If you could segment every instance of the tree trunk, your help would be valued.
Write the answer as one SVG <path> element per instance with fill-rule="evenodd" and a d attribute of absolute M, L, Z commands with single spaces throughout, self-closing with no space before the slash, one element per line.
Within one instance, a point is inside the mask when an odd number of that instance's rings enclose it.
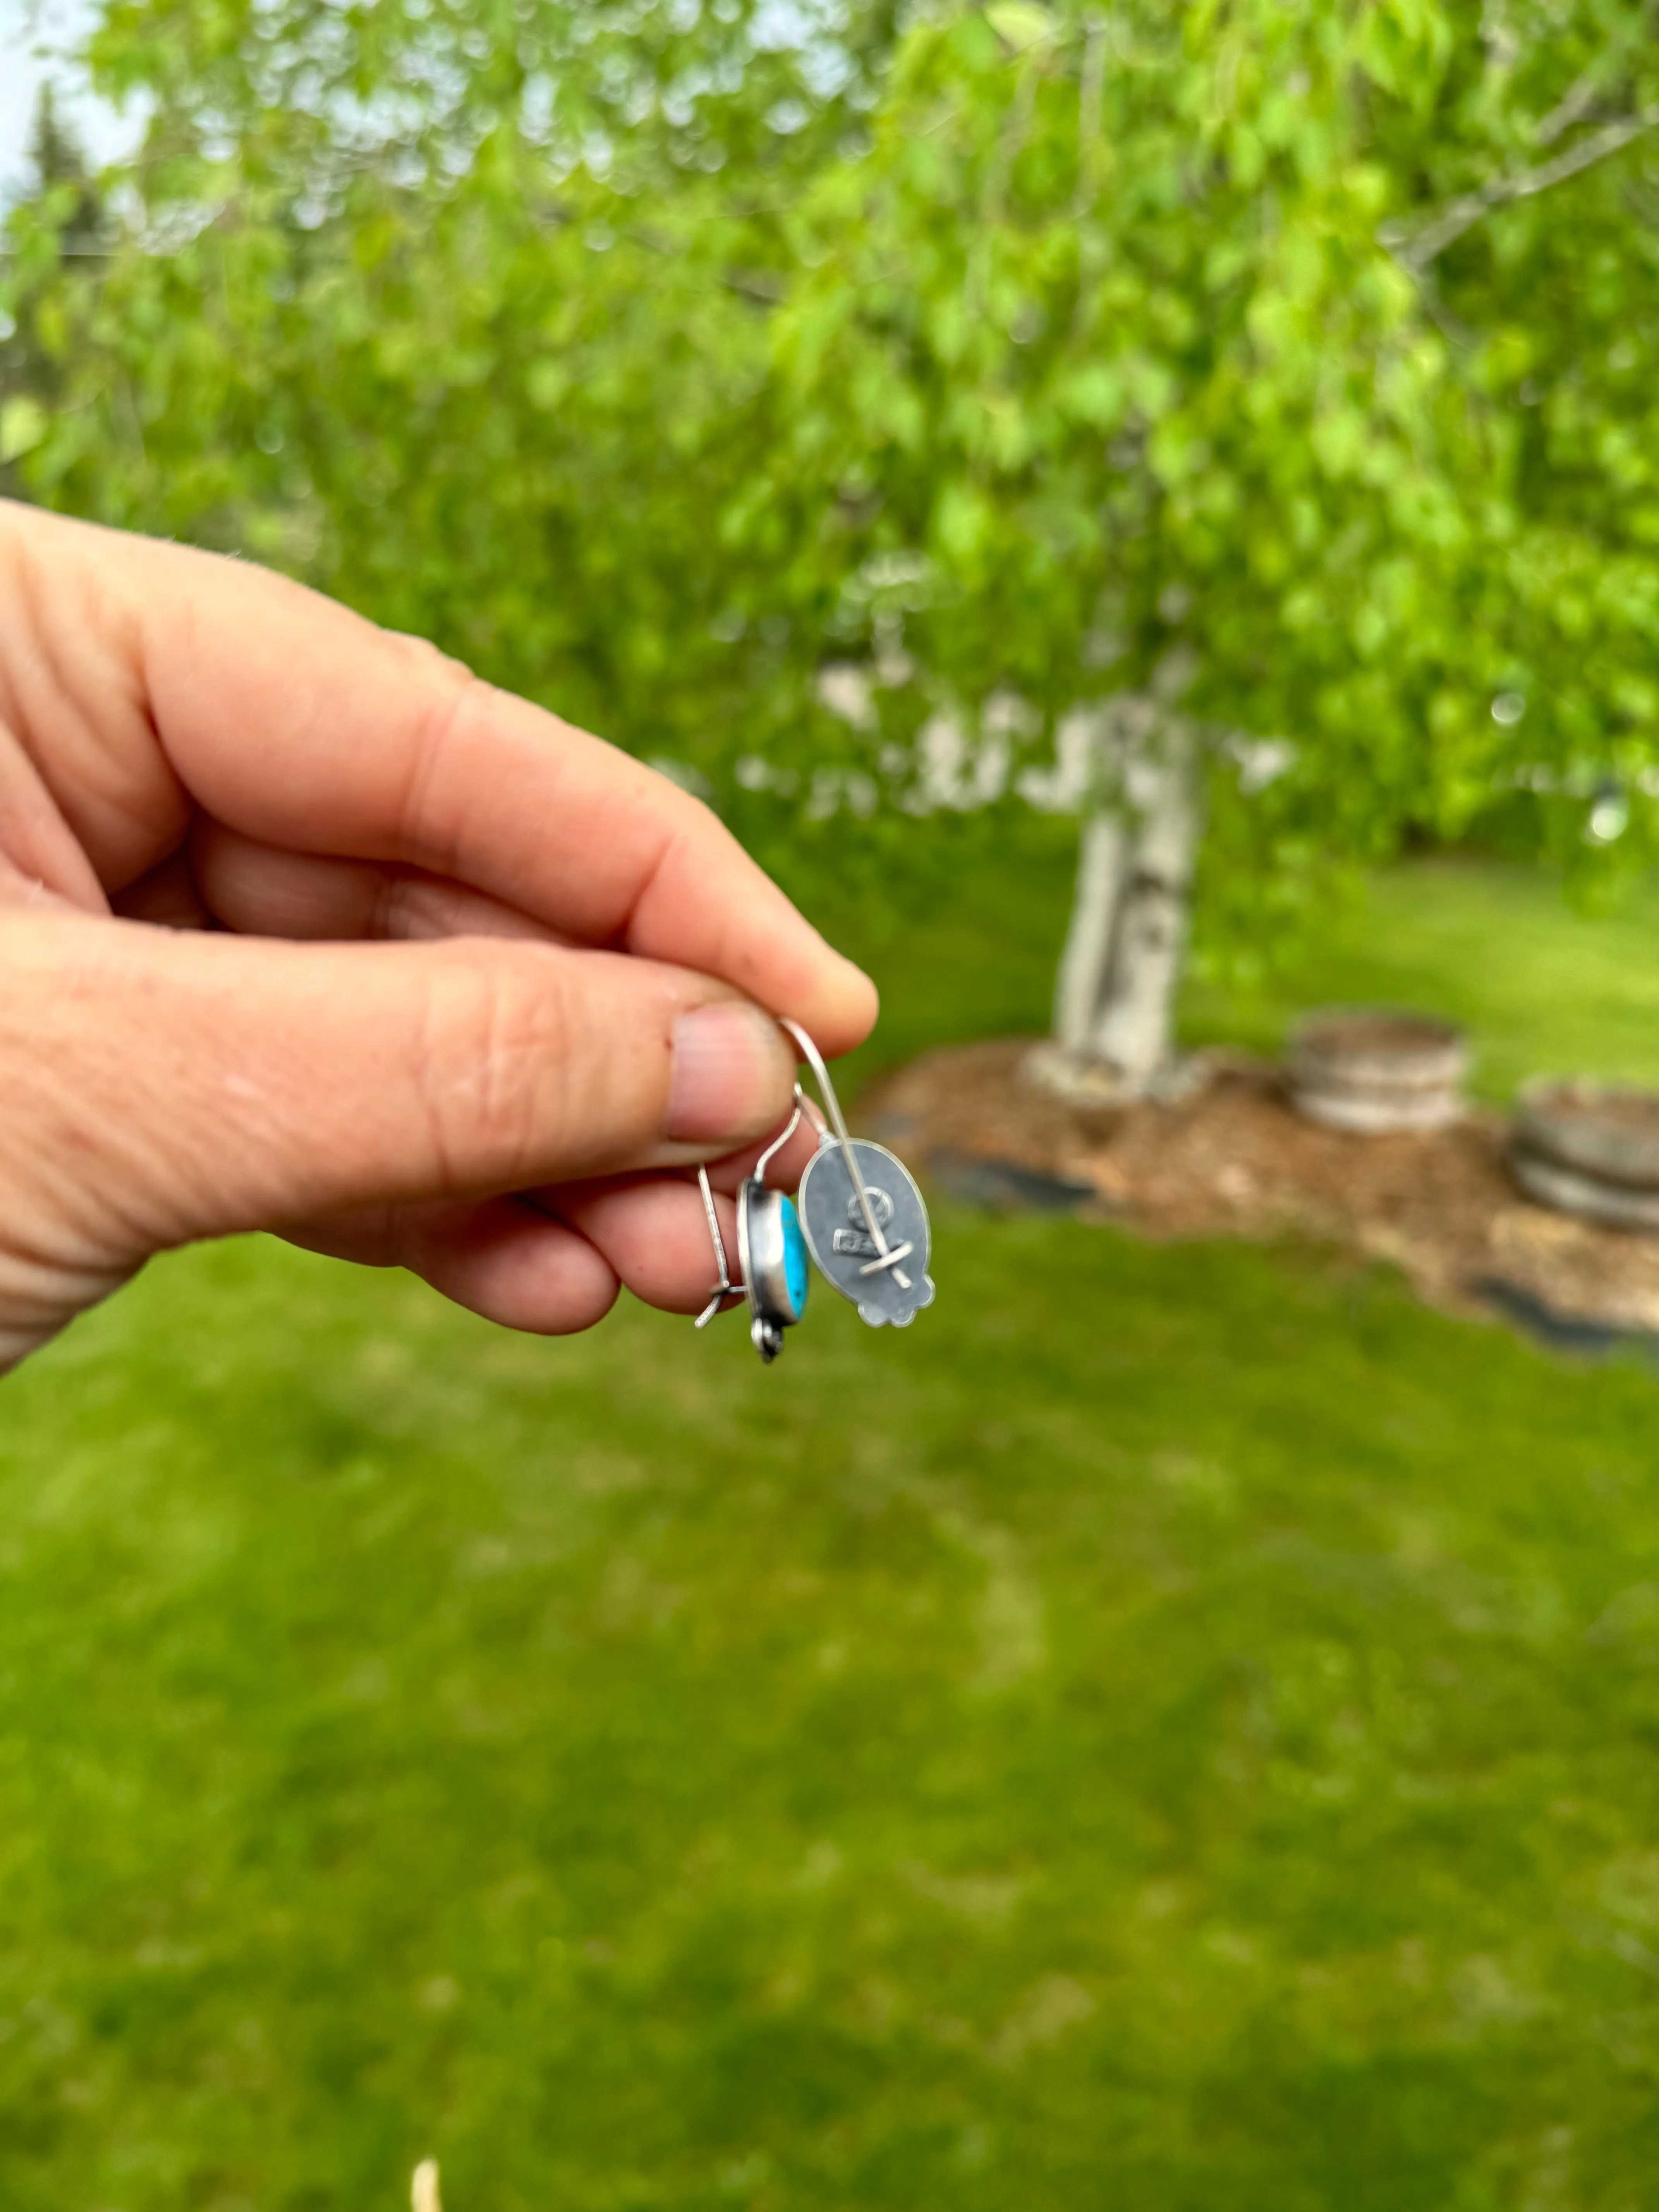
<path fill-rule="evenodd" d="M 1098 736 L 1101 800 L 1083 823 L 1075 898 L 1056 989 L 1053 1042 L 1032 1056 L 1031 1073 L 1046 1086 L 1069 1097 L 1140 1097 L 1169 1078 L 1173 1062 L 1174 1005 L 1187 943 L 1188 898 L 1201 822 L 1198 732 L 1192 723 L 1155 700 L 1140 696 L 1115 702 L 1103 717 Z"/>

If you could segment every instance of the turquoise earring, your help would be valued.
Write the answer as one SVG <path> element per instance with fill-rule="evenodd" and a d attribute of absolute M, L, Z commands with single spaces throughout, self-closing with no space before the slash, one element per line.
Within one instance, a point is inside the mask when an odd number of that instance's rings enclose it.
<path fill-rule="evenodd" d="M 750 1339 L 763 1362 L 769 1364 L 783 1346 L 782 1330 L 799 1322 L 805 1312 L 810 1291 L 810 1275 L 805 1243 L 794 1204 L 784 1193 L 768 1188 L 764 1176 L 772 1159 L 789 1142 L 802 1118 L 805 1105 L 797 1084 L 794 1109 L 787 1127 L 761 1155 L 753 1175 L 744 1182 L 737 1200 L 739 1283 L 732 1282 L 718 1217 L 705 1168 L 699 1167 L 698 1178 L 719 1268 L 719 1281 L 696 1325 L 702 1328 L 720 1311 L 729 1296 L 745 1295 L 750 1310 Z"/>

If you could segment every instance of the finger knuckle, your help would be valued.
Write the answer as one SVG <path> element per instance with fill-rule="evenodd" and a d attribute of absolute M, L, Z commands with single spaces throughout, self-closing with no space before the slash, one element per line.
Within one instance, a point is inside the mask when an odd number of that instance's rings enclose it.
<path fill-rule="evenodd" d="M 568 1137 L 575 1112 L 568 1051 L 569 986 L 556 961 L 536 957 L 538 948 L 502 948 L 459 943 L 447 949 L 432 996 L 419 1073 L 438 1185 L 447 1190 L 512 1186 L 544 1174 Z"/>
<path fill-rule="evenodd" d="M 447 778 L 468 720 L 492 696 L 492 687 L 464 665 L 425 641 L 398 636 L 394 641 L 416 702 L 410 718 L 404 786 L 398 811 L 405 839 L 435 865 L 447 865 L 457 842 L 456 812 L 465 794 L 447 787 Z"/>

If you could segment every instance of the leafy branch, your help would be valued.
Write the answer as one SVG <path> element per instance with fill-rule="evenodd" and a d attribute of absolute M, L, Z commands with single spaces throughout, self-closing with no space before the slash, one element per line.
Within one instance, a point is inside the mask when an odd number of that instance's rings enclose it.
<path fill-rule="evenodd" d="M 1379 242 L 1412 274 L 1419 276 L 1455 241 L 1496 208 L 1540 193 L 1616 154 L 1659 123 L 1659 106 L 1606 125 L 1551 161 L 1504 174 L 1458 198 L 1419 228 L 1400 221 L 1382 225 L 1377 233 Z"/>

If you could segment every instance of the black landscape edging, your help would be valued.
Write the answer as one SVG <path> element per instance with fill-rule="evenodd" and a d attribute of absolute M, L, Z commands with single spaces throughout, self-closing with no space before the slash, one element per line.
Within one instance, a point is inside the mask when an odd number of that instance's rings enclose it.
<path fill-rule="evenodd" d="M 996 1212 L 1030 1212 L 1070 1214 L 1105 1206 L 1102 1194 L 1092 1185 L 1056 1176 L 1009 1160 L 968 1154 L 947 1149 L 936 1151 L 928 1155 L 927 1166 L 933 1178 L 951 1196 Z"/>
<path fill-rule="evenodd" d="M 1645 1363 L 1659 1368 L 1659 1332 L 1612 1324 L 1558 1310 L 1526 1288 L 1500 1277 L 1486 1276 L 1472 1280 L 1468 1286 L 1472 1295 L 1549 1348 L 1593 1357 L 1605 1357 L 1620 1351 L 1635 1351 Z"/>
<path fill-rule="evenodd" d="M 1119 1212 L 1095 1186 L 1031 1169 L 1018 1162 L 943 1148 L 927 1155 L 927 1172 L 950 1196 L 996 1213 L 1030 1212 L 1057 1215 Z M 1524 1286 L 1498 1276 L 1481 1276 L 1467 1283 L 1468 1292 L 1538 1343 L 1553 1350 L 1595 1358 L 1632 1352 L 1645 1364 L 1659 1370 L 1659 1332 L 1609 1323 L 1556 1308 Z M 878 1123 L 877 1136 L 902 1139 L 898 1127 L 884 1128 Z M 915 1125 L 911 1116 L 892 1116 L 886 1119 Z"/>

